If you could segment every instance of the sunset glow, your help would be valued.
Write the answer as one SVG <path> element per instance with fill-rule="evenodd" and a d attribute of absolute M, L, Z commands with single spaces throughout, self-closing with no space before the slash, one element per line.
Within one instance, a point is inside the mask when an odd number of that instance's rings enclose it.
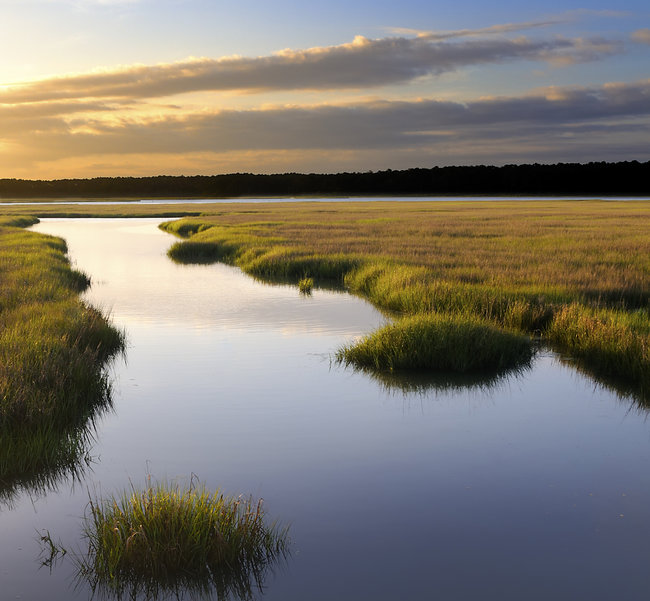
<path fill-rule="evenodd" d="M 365 2 L 328 4 L 327 14 L 290 0 L 269 6 L 251 1 L 233 5 L 203 1 L 0 0 L 3 63 L 0 67 L 0 177 L 47 178 L 171 174 L 209 174 L 242 171 L 262 173 L 291 171 L 322 172 L 387 169 L 454 164 L 650 160 L 650 12 L 643 2 L 627 1 L 606 7 L 598 2 L 570 7 L 554 2 L 488 11 L 476 2 L 430 4 L 412 0 L 394 6 Z"/>

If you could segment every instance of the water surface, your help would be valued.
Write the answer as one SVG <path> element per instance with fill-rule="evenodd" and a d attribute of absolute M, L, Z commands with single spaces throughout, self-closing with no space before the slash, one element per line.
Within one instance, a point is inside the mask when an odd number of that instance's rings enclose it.
<path fill-rule="evenodd" d="M 65 559 L 51 571 L 38 568 L 36 532 L 46 528 L 68 547 L 81 547 L 79 525 L 90 487 L 111 492 L 144 481 L 147 472 L 159 478 L 188 480 L 194 473 L 210 487 L 264 498 L 269 515 L 291 525 L 292 553 L 286 564 L 267 579 L 264 599 L 273 601 L 481 599 L 510 600 L 646 600 L 650 591 L 650 427 L 645 410 L 604 388 L 548 353 L 542 353 L 530 370 L 488 386 L 420 386 L 412 393 L 332 364 L 331 355 L 342 344 L 381 325 L 385 318 L 364 301 L 342 293 L 316 290 L 311 297 L 300 296 L 296 287 L 263 284 L 226 265 L 176 266 L 164 254 L 174 239 L 156 229 L 157 220 L 45 220 L 33 229 L 66 237 L 74 263 L 94 278 L 87 300 L 111 312 L 116 324 L 126 329 L 129 342 L 126 358 L 113 366 L 115 412 L 101 421 L 92 451 L 96 463 L 80 484 L 65 480 L 45 496 L 26 492 L 10 507 L 0 507 L 0 588 L 3 599 L 89 599 L 89 590 L 72 588 L 74 569 Z"/>

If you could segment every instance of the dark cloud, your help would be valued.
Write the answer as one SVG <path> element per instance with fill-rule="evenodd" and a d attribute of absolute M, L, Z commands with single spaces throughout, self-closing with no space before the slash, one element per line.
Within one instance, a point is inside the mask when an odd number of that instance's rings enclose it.
<path fill-rule="evenodd" d="M 565 149 L 579 147 L 588 152 L 609 147 L 612 153 L 624 154 L 626 148 L 641 148 L 650 131 L 650 84 L 650 80 L 629 84 L 612 84 L 591 88 L 552 88 L 530 96 L 488 99 L 466 103 L 426 100 L 415 102 L 372 102 L 343 106 L 284 107 L 238 111 L 233 110 L 140 120 L 66 119 L 58 117 L 36 119 L 30 132 L 27 120 L 20 131 L 3 131 L 4 138 L 15 146 L 27 146 L 43 160 L 93 154 L 165 153 L 271 151 L 402 151 L 419 149 L 427 154 L 445 148 L 451 153 L 482 146 L 493 149 L 490 162 L 498 161 L 500 154 L 552 146 L 560 153 Z"/>

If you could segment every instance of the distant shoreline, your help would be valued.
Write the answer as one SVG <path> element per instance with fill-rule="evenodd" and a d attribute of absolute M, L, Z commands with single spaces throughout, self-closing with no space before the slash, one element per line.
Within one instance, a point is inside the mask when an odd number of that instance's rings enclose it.
<path fill-rule="evenodd" d="M 626 161 L 613 163 L 600 162 L 585 163 L 531 164 L 496 166 L 457 166 L 327 174 L 311 173 L 254 174 L 236 173 L 217 175 L 131 177 L 100 177 L 88 179 L 28 180 L 20 179 L 0 179 L 0 200 L 51 199 L 119 199 L 123 201 L 149 199 L 209 199 L 216 201 L 238 199 L 263 199 L 274 200 L 292 198 L 307 200 L 311 198 L 369 197 L 511 197 L 515 199 L 523 197 L 546 198 L 553 197 L 590 198 L 613 197 L 650 197 L 650 162 Z"/>
<path fill-rule="evenodd" d="M 528 195 L 495 196 L 465 195 L 454 196 L 448 195 L 415 196 L 411 195 L 377 196 L 362 195 L 358 196 L 303 196 L 231 197 L 219 198 L 199 197 L 127 198 L 113 197 L 101 198 L 103 197 L 89 198 L 85 197 L 53 198 L 45 199 L 41 197 L 29 198 L 0 199 L 0 206 L 78 205 L 113 205 L 162 204 L 166 205 L 187 204 L 251 203 L 282 202 L 393 202 L 397 201 L 422 202 L 465 202 L 554 201 L 610 201 L 614 202 L 629 201 L 650 201 L 650 194 L 631 196 L 617 196 L 557 195 L 553 196 L 543 195 L 538 196 Z"/>

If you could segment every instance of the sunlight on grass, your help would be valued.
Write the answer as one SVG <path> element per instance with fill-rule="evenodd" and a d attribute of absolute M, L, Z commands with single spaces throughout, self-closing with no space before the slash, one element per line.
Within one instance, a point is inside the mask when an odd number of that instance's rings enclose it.
<path fill-rule="evenodd" d="M 201 216 L 165 223 L 160 228 L 190 239 L 173 245 L 168 255 L 179 262 L 218 260 L 237 265 L 249 274 L 264 278 L 285 278 L 297 282 L 308 272 L 315 282 L 336 282 L 398 316 L 444 314 L 462 320 L 470 314 L 504 333 L 511 332 L 537 337 L 576 358 L 592 369 L 632 380 L 645 396 L 649 381 L 647 353 L 650 295 L 650 206 L 647 202 L 557 201 L 444 202 L 354 202 L 344 203 L 319 203 L 223 204 Z M 446 369 L 445 357 L 454 357 L 458 341 L 438 332 L 438 343 L 448 345 L 426 369 Z M 414 342 L 410 347 L 412 362 L 401 356 L 400 367 L 421 366 L 416 331 L 405 326 Z M 470 337 L 461 343 L 472 345 Z"/>
<path fill-rule="evenodd" d="M 300 293 L 306 295 L 310 295 L 314 286 L 314 282 L 313 278 L 309 277 L 305 277 L 300 279 L 298 283 L 298 288 Z"/>
<path fill-rule="evenodd" d="M 376 331 L 358 342 L 339 350 L 336 356 L 338 361 L 360 367 L 388 370 L 416 369 L 465 373 L 474 371 L 489 370 L 497 371 L 529 364 L 533 354 L 530 338 L 501 330 L 475 317 L 437 314 L 428 314 L 403 318 Z"/>
<path fill-rule="evenodd" d="M 87 462 L 88 426 L 102 413 L 110 408 L 110 386 L 104 370 L 106 363 L 124 348 L 125 334 L 112 326 L 101 313 L 81 302 L 78 295 L 90 284 L 87 275 L 70 268 L 65 241 L 60 239 L 18 229 L 36 222 L 30 217 L 0 218 L 0 278 L 3 284 L 0 290 L 0 343 L 0 498 L 9 499 L 21 488 L 38 489 L 53 485 L 60 475 L 74 473 Z"/>
<path fill-rule="evenodd" d="M 207 597 L 214 590 L 220 600 L 231 596 L 247 600 L 261 588 L 266 572 L 288 552 L 287 528 L 267 523 L 262 501 L 249 498 L 224 496 L 220 491 L 209 492 L 203 485 L 191 484 L 188 488 L 162 483 L 152 484 L 150 479 L 144 489 L 139 490 L 132 486 L 118 495 L 103 499 L 91 498 L 84 528 L 88 546 L 87 554 L 77 558 L 80 577 L 88 581 L 93 589 L 132 597 L 144 592 L 150 597 L 174 591 L 203 592 Z"/>

